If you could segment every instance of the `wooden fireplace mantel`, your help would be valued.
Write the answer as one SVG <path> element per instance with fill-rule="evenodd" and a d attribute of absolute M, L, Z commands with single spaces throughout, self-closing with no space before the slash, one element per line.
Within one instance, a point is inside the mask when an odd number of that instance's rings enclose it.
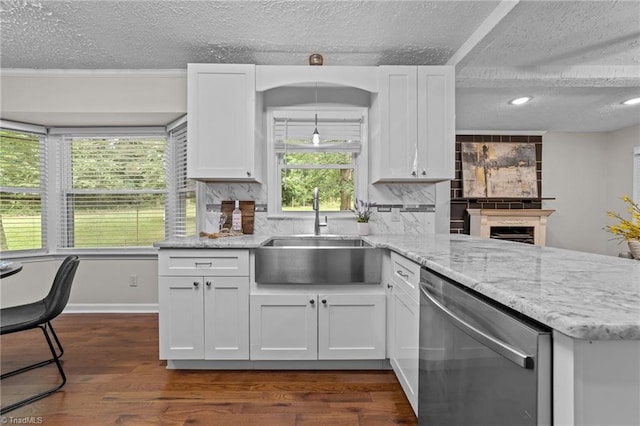
<path fill-rule="evenodd" d="M 515 210 L 503 209 L 466 209 L 470 216 L 470 234 L 472 235 L 490 238 L 492 227 L 520 227 L 533 228 L 534 244 L 544 246 L 546 238 L 546 228 L 547 218 L 556 210 L 530 209 Z"/>

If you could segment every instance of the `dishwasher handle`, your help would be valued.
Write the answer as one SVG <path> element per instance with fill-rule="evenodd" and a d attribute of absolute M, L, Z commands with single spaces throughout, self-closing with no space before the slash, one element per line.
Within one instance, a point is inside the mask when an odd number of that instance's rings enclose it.
<path fill-rule="evenodd" d="M 462 319 L 448 309 L 428 292 L 428 290 L 424 284 L 420 284 L 421 291 L 430 302 L 447 317 L 459 328 L 464 332 L 474 338 L 500 355 L 521 367 L 527 369 L 534 369 L 534 361 L 532 357 L 516 349 L 504 342 L 478 329 Z"/>

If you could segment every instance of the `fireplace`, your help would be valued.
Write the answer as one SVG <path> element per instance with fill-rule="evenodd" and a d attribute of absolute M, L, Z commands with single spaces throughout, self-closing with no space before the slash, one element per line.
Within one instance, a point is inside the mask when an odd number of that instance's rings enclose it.
<path fill-rule="evenodd" d="M 467 209 L 470 219 L 470 234 L 483 237 L 513 241 L 538 245 L 545 246 L 547 217 L 552 214 L 555 210 L 529 209 L 516 210 L 498 209 Z"/>

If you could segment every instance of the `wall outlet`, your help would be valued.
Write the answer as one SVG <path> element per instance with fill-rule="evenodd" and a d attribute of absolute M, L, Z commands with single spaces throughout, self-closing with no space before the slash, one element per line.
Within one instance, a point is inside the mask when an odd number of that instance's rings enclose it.
<path fill-rule="evenodd" d="M 129 286 L 132 287 L 137 287 L 138 285 L 138 277 L 136 274 L 132 274 L 129 278 Z"/>

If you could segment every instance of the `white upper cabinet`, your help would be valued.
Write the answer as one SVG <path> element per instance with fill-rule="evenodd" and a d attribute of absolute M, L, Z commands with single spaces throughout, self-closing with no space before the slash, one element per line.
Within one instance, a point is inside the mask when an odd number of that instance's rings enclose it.
<path fill-rule="evenodd" d="M 455 76 L 454 67 L 448 66 L 417 66 L 418 90 L 417 120 L 418 124 L 418 158 L 417 171 L 418 177 L 430 180 L 449 180 L 454 178 L 455 170 Z"/>
<path fill-rule="evenodd" d="M 411 173 L 416 161 L 418 139 L 417 130 L 417 75 L 415 66 L 380 66 L 379 71 L 379 90 L 378 97 L 380 138 L 374 151 L 378 163 L 373 165 L 372 175 L 375 180 L 382 180 L 405 179 L 413 177 Z"/>
<path fill-rule="evenodd" d="M 379 90 L 373 106 L 379 122 L 379 134 L 373 136 L 372 163 L 371 175 L 374 182 L 411 181 L 438 181 L 451 180 L 454 176 L 455 126 L 455 81 L 454 68 L 446 66 L 379 66 Z"/>
<path fill-rule="evenodd" d="M 194 179 L 207 180 L 260 181 L 260 157 L 256 151 L 256 110 L 255 65 L 235 64 L 188 64 L 188 157 L 187 176 Z"/>

